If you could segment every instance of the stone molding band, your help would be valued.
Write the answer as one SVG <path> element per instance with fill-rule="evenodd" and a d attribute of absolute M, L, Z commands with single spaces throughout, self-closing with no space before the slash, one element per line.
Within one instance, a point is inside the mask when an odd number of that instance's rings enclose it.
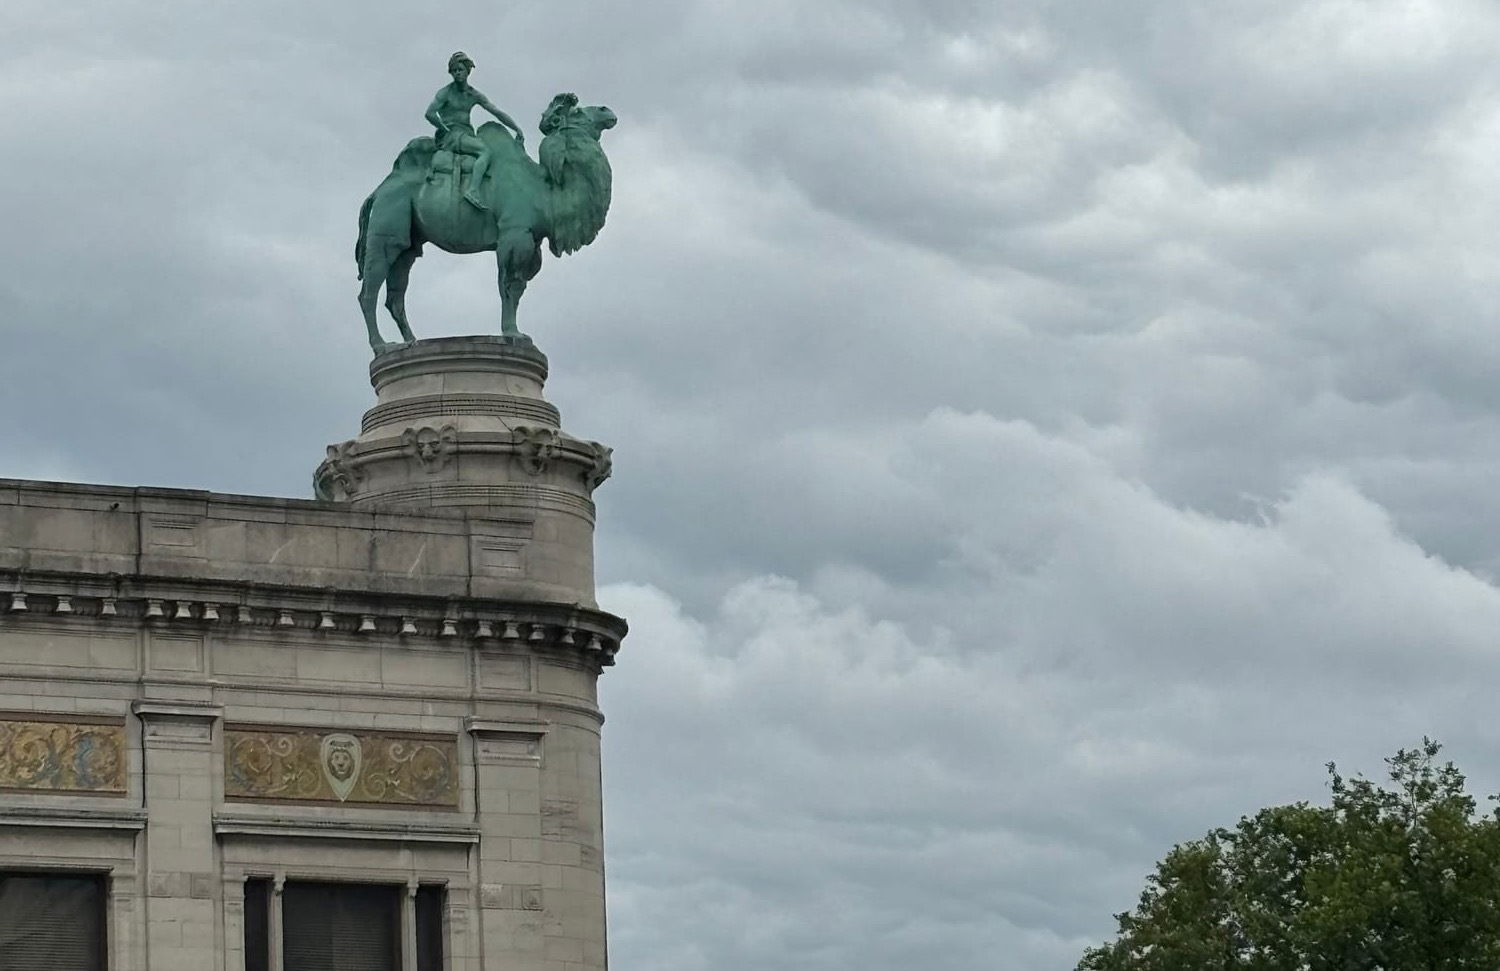
<path fill-rule="evenodd" d="M 445 824 L 429 822 L 407 822 L 399 823 L 365 820 L 300 818 L 293 820 L 226 813 L 214 813 L 214 830 L 216 835 L 258 838 L 277 837 L 301 837 L 387 841 L 403 843 L 444 843 L 475 844 L 479 843 L 479 829 L 471 824 Z"/>
<path fill-rule="evenodd" d="M 464 337 L 427 339 L 406 347 L 391 350 L 376 356 L 369 366 L 371 383 L 377 390 L 394 381 L 434 371 L 485 372 L 523 375 L 540 384 L 544 383 L 548 374 L 547 357 L 527 339 L 520 341 L 497 336 L 470 336 Z"/>
<path fill-rule="evenodd" d="M 560 412 L 546 401 L 521 396 L 490 394 L 440 394 L 408 398 L 373 407 L 365 413 L 362 424 L 362 434 L 385 425 L 414 423 L 423 419 L 458 416 L 487 416 L 502 419 L 515 419 L 557 427 L 560 422 Z"/>
<path fill-rule="evenodd" d="M 50 805 L 12 805 L 5 808 L 4 825 L 72 829 L 122 830 L 128 832 L 139 832 L 145 830 L 148 812 L 144 809 L 107 809 Z"/>
<path fill-rule="evenodd" d="M 529 448 L 529 439 L 536 437 L 539 431 L 547 439 L 548 459 L 574 463 L 586 470 L 598 462 L 598 452 L 603 446 L 567 436 L 549 429 L 535 430 L 525 425 L 507 432 L 463 432 L 455 430 L 455 445 L 461 455 L 513 456 L 525 460 L 533 449 Z M 410 453 L 401 434 L 367 440 L 350 441 L 345 463 L 355 470 L 376 462 L 398 459 L 405 461 Z"/>
<path fill-rule="evenodd" d="M 433 505 L 450 506 L 479 506 L 550 510 L 580 516 L 592 525 L 595 520 L 595 505 L 590 499 L 564 490 L 550 487 L 516 484 L 495 484 L 432 483 L 405 486 L 380 492 L 363 492 L 350 502 L 355 506 L 390 504 L 410 505 L 420 500 L 429 500 Z"/>
<path fill-rule="evenodd" d="M 378 503 L 440 507 L 452 505 L 503 505 L 548 509 L 582 515 L 591 525 L 594 521 L 594 505 L 589 495 L 612 474 L 611 450 L 598 443 L 571 438 L 547 427 L 517 425 L 508 433 L 460 432 L 448 425 L 445 429 L 410 428 L 402 435 L 365 441 L 353 440 L 329 448 L 328 457 L 314 473 L 315 488 L 324 499 L 350 502 L 357 506 Z M 579 491 L 552 485 L 512 481 L 441 482 L 441 477 L 458 475 L 453 459 L 462 464 L 465 457 L 518 462 L 531 479 L 542 475 L 559 463 L 574 467 Z M 390 470 L 409 469 L 415 464 L 440 481 L 412 484 L 405 473 Z M 396 488 L 381 488 L 378 483 L 394 479 L 402 484 Z"/>

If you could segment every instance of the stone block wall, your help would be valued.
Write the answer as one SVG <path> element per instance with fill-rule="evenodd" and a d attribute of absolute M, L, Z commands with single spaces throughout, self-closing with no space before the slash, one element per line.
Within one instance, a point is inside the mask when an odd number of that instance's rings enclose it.
<path fill-rule="evenodd" d="M 108 967 L 114 971 L 243 971 L 245 881 L 350 881 L 406 888 L 403 967 L 413 967 L 412 914 L 418 887 L 444 887 L 444 967 L 456 971 L 579 971 L 605 968 L 603 854 L 596 682 L 626 633 L 623 621 L 592 608 L 591 594 L 562 600 L 555 577 L 537 584 L 509 558 L 499 570 L 483 554 L 503 525 L 480 510 L 388 511 L 347 505 L 202 493 L 0 480 L 0 868 L 108 874 Z"/>

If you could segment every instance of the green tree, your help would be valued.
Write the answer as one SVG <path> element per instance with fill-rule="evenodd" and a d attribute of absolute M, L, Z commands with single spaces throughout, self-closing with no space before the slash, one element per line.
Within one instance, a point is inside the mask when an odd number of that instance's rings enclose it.
<path fill-rule="evenodd" d="M 1437 764 L 1438 744 L 1425 738 L 1422 747 L 1387 758 L 1390 783 L 1384 787 L 1361 777 L 1345 778 L 1329 763 L 1332 806 L 1298 804 L 1268 808 L 1171 850 L 1150 877 L 1134 911 L 1117 915 L 1117 940 L 1086 952 L 1077 971 L 1493 971 L 1500 967 L 1500 821 L 1496 813 L 1478 815 L 1462 774 L 1450 763 Z"/>

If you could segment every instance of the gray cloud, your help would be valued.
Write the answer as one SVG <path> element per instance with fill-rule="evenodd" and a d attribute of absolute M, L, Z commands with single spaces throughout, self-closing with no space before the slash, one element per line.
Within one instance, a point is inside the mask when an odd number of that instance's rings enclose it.
<path fill-rule="evenodd" d="M 476 83 L 527 126 L 558 89 L 615 107 L 616 207 L 597 245 L 545 268 L 522 304 L 523 322 L 553 359 L 550 393 L 573 431 L 616 447 L 616 477 L 599 493 L 602 596 L 634 629 L 605 689 L 612 957 L 615 968 L 1064 968 L 1104 933 L 1168 845 L 1270 802 L 1319 797 L 1324 760 L 1365 768 L 1426 732 L 1448 740 L 1483 792 L 1499 789 L 1487 686 L 1494 683 L 1500 519 L 1495 317 L 1500 14 L 1481 2 L 865 2 L 449 4 L 438 18 L 388 3 L 10 2 L 0 10 L 0 301 L 0 474 L 301 495 L 325 444 L 348 437 L 368 400 L 351 250 L 355 209 L 411 135 L 454 47 L 476 56 Z M 414 270 L 412 316 L 422 335 L 493 330 L 498 309 L 489 262 L 434 253 Z"/>

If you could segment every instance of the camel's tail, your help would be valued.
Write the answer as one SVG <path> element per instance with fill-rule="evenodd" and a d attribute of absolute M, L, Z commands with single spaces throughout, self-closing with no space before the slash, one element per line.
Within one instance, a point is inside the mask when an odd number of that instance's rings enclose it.
<path fill-rule="evenodd" d="M 359 230 L 355 251 L 355 255 L 358 271 L 357 279 L 363 280 L 363 264 L 367 247 L 367 235 L 370 216 L 375 196 L 373 192 L 364 202 L 361 207 L 358 220 Z"/>

